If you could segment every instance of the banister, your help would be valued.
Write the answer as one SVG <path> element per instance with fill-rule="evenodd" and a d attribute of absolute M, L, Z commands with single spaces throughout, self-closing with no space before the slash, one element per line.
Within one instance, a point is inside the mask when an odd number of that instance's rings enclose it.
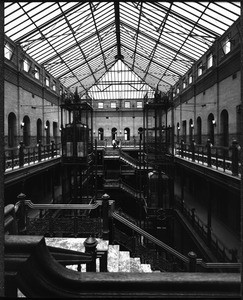
<path fill-rule="evenodd" d="M 185 263 L 189 264 L 189 259 L 185 256 L 179 252 L 169 246 L 156 238 L 147 232 L 137 226 L 124 218 L 115 212 L 112 212 L 112 217 L 126 225 L 135 231 L 148 239 L 165 250 L 171 254 L 175 256 Z"/>
<path fill-rule="evenodd" d="M 113 298 L 140 298 L 166 298 L 174 298 L 206 299 L 219 298 L 224 299 L 229 298 L 240 299 L 240 274 L 232 273 L 175 273 L 171 272 L 161 273 L 114 273 L 96 273 L 92 272 L 88 273 L 82 273 L 67 269 L 58 263 L 51 255 L 47 248 L 43 237 L 38 244 L 26 262 L 19 269 L 16 276 L 17 286 L 26 297 L 51 298 L 97 298 L 102 299 Z"/>
<path fill-rule="evenodd" d="M 86 210 L 95 209 L 102 205 L 102 201 L 101 200 L 97 200 L 96 203 L 92 204 L 69 204 L 71 203 L 65 204 L 60 203 L 54 204 L 35 204 L 30 200 L 25 200 L 23 201 L 25 205 L 32 209 L 49 209 L 68 210 L 78 210 L 78 209 L 82 210 Z M 17 210 L 20 204 L 19 201 L 15 204 L 16 210 L 15 208 L 15 212 Z"/>

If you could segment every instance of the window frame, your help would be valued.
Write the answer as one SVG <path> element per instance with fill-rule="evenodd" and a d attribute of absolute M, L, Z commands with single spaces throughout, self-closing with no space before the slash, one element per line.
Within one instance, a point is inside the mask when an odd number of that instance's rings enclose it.
<path fill-rule="evenodd" d="M 98 109 L 103 109 L 104 107 L 104 102 L 98 102 Z"/>
<path fill-rule="evenodd" d="M 6 42 L 4 46 L 4 56 L 6 59 L 11 60 L 13 56 L 14 51 L 14 47 L 8 42 Z"/>
<path fill-rule="evenodd" d="M 130 107 L 131 109 L 131 101 L 125 101 L 124 103 L 124 107 L 129 109 Z"/>
<path fill-rule="evenodd" d="M 110 108 L 116 109 L 117 107 L 117 103 L 115 101 L 111 101 L 110 104 Z"/>

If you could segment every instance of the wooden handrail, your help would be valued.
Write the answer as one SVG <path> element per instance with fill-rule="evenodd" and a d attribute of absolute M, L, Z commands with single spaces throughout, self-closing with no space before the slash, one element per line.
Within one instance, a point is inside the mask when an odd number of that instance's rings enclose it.
<path fill-rule="evenodd" d="M 219 298 L 224 299 L 229 298 L 240 299 L 240 274 L 234 273 L 175 273 L 171 272 L 163 273 L 114 273 L 106 273 L 102 272 L 96 273 L 92 272 L 88 273 L 82 273 L 67 269 L 58 263 L 51 255 L 46 246 L 44 238 L 39 238 L 39 242 L 32 241 L 32 247 L 33 251 L 27 261 L 23 263 L 17 271 L 16 281 L 18 289 L 27 297 L 50 298 L 97 298 L 102 299 L 113 298 L 124 298 L 128 299 L 135 298 L 156 298 L 163 299 L 174 298 L 206 299 Z M 31 246 L 29 241 L 27 246 Z"/>

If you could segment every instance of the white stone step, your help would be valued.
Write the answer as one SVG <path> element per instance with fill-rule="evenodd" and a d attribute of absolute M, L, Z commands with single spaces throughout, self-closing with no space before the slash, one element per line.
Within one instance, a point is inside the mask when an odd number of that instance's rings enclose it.
<path fill-rule="evenodd" d="M 107 260 L 107 268 L 108 272 L 119 272 L 119 254 L 120 246 L 118 245 L 109 245 L 108 249 Z"/>
<path fill-rule="evenodd" d="M 118 271 L 121 272 L 130 272 L 130 252 L 128 251 L 119 251 L 119 260 Z"/>
<path fill-rule="evenodd" d="M 142 272 L 141 267 L 141 261 L 139 257 L 134 257 L 136 258 L 130 258 L 130 272 L 135 273 L 140 273 Z"/>
<path fill-rule="evenodd" d="M 151 265 L 149 264 L 141 264 L 141 266 L 142 272 L 147 273 L 148 273 L 152 272 L 151 267 Z"/>

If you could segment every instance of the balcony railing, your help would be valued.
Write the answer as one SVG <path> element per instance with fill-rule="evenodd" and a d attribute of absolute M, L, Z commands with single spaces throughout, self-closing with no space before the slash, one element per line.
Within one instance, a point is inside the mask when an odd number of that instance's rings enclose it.
<path fill-rule="evenodd" d="M 20 142 L 19 146 L 17 148 L 5 149 L 4 155 L 5 167 L 5 172 L 18 169 L 27 166 L 41 162 L 45 160 L 46 160 L 58 157 L 61 155 L 60 148 L 61 150 L 60 144 L 56 144 L 52 141 L 51 144 L 43 145 L 40 143 L 33 147 L 28 147 L 24 146 L 23 142 Z"/>
<path fill-rule="evenodd" d="M 206 145 L 198 145 L 193 141 L 190 143 L 185 143 L 182 139 L 181 143 L 177 143 L 175 149 L 175 155 L 180 157 L 185 158 L 193 162 L 198 163 L 205 166 L 214 168 L 217 170 L 222 171 L 231 175 L 236 176 L 240 176 L 240 167 L 241 165 L 240 160 L 241 148 L 236 140 L 233 141 L 230 147 L 217 146 L 213 146 L 209 139 Z"/>

